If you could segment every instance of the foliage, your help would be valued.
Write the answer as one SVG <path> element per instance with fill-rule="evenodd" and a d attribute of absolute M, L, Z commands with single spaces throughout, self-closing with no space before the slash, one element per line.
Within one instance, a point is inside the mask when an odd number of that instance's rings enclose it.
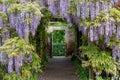
<path fill-rule="evenodd" d="M 100 75 L 102 72 L 103 71 L 116 75 L 117 75 L 117 63 L 112 60 L 112 57 L 111 57 L 109 52 L 100 50 L 100 49 L 93 44 L 88 44 L 88 46 L 83 46 L 81 47 L 84 54 L 85 55 L 88 57 L 88 60 L 86 61 L 87 60 L 83 61 L 83 66 L 90 67 L 91 66 L 92 67 L 94 72 L 98 72 Z"/>
<path fill-rule="evenodd" d="M 45 15 L 41 18 L 41 21 L 36 31 L 36 34 L 34 38 L 32 38 L 34 39 L 30 41 L 35 41 L 36 51 L 36 52 L 41 58 L 41 64 L 43 68 L 48 61 L 47 53 L 49 52 L 47 52 L 48 50 L 47 51 L 48 48 L 49 47 L 47 43 L 47 39 L 49 35 L 46 31 L 46 27 L 47 28 L 50 21 L 51 15 L 51 14 L 48 10 L 48 8 L 44 8 L 42 11 L 44 12 L 41 14 Z"/>
<path fill-rule="evenodd" d="M 86 68 L 82 67 L 82 63 L 81 62 L 77 57 L 73 56 L 72 59 L 72 61 L 76 68 L 76 73 L 80 80 L 89 80 L 89 70 Z"/>
<path fill-rule="evenodd" d="M 64 43 L 57 43 L 55 44 L 54 42 L 53 47 L 53 55 L 56 56 L 65 56 L 66 48 Z"/>
<path fill-rule="evenodd" d="M 3 78 L 4 73 L 2 72 L 4 72 L 0 66 L 0 79 L 4 79 Z"/>
<path fill-rule="evenodd" d="M 65 35 L 65 31 L 63 30 L 59 30 L 61 31 L 57 30 L 53 32 L 53 43 L 64 43 L 65 41 L 65 37 L 64 39 Z"/>
<path fill-rule="evenodd" d="M 4 76 L 3 80 L 21 80 L 21 79 L 17 74 L 16 72 L 11 73 L 13 74 L 6 73 Z"/>
<path fill-rule="evenodd" d="M 68 11 L 69 14 L 76 15 L 77 11 L 77 8 L 76 8 L 79 3 L 84 3 L 82 4 L 87 3 L 93 2 L 93 3 L 97 1 L 95 0 L 88 0 L 90 1 L 82 0 L 73 0 L 75 1 L 70 0 L 70 7 Z M 108 1 L 108 2 L 112 0 L 99 0 L 101 3 L 107 1 Z"/>
<path fill-rule="evenodd" d="M 104 78 L 101 77 L 103 76 L 96 76 L 96 80 L 118 80 L 118 77 L 117 79 L 113 78 L 115 79 L 108 78 L 110 77 Z"/>
<path fill-rule="evenodd" d="M 98 0 L 101 2 L 108 1 L 112 1 L 110 0 Z M 96 2 L 96 0 L 90 0 L 90 2 Z M 84 1 L 85 0 L 83 0 L 83 1 Z"/>
<path fill-rule="evenodd" d="M 91 25 L 95 27 L 100 27 L 101 26 L 101 22 L 109 23 L 111 21 L 116 23 L 117 24 L 120 20 L 120 8 L 116 8 L 114 7 L 108 11 L 110 12 L 108 13 L 107 14 L 102 11 L 100 11 L 100 13 L 96 16 L 94 20 L 90 20 L 92 19 L 89 17 L 84 20 L 80 18 L 79 17 L 79 21 L 81 24 L 82 25 L 86 24 L 86 28 L 89 28 Z"/>
<path fill-rule="evenodd" d="M 19 0 L 0 0 L 0 3 L 10 4 L 11 3 L 17 3 L 21 1 Z"/>
<path fill-rule="evenodd" d="M 63 30 L 57 30 L 53 32 L 53 55 L 56 56 L 64 56 L 66 51 L 65 42 L 65 37 L 64 39 L 65 35 L 65 31 Z"/>
<path fill-rule="evenodd" d="M 34 51 L 34 47 L 26 42 L 24 39 L 21 39 L 17 37 L 13 38 L 11 38 L 5 41 L 3 45 L 3 46 L 0 47 L 0 51 L 3 52 L 7 53 L 9 58 L 14 56 L 19 57 L 20 54 L 27 54 L 27 55 L 33 52 Z"/>
<path fill-rule="evenodd" d="M 76 7 L 77 5 L 77 1 L 71 1 L 69 10 L 67 12 L 70 14 L 75 15 L 77 11 Z"/>
<path fill-rule="evenodd" d="M 53 23 L 51 22 L 47 25 L 51 27 L 52 26 L 62 26 L 60 27 L 65 26 L 66 26 L 67 28 L 68 24 L 64 22 L 58 22 L 60 21 Z"/>
<path fill-rule="evenodd" d="M 120 20 L 120 9 L 118 8 L 113 8 L 109 11 L 110 15 L 110 19 L 114 22 L 118 23 Z"/>
<path fill-rule="evenodd" d="M 21 80 L 28 80 L 26 79 L 32 80 L 36 80 L 38 78 L 37 75 L 39 72 L 42 72 L 41 67 L 41 59 L 35 52 L 32 56 L 32 61 L 33 62 L 29 63 L 24 64 L 21 68 L 21 72 L 22 76 L 21 74 Z M 35 75 L 35 73 L 36 73 L 36 74 Z M 35 78 L 35 76 L 36 76 L 36 77 Z"/>
<path fill-rule="evenodd" d="M 3 80 L 37 80 L 38 76 L 36 74 L 32 74 L 28 71 L 23 72 L 26 74 L 23 76 L 18 76 L 16 72 L 10 73 L 12 74 L 7 73 L 5 74 Z"/>
<path fill-rule="evenodd" d="M 33 72 L 34 70 L 34 73 L 42 72 L 41 69 L 41 63 L 40 65 L 41 61 L 41 58 L 35 53 L 33 54 L 32 55 L 32 60 L 29 64 L 29 62 L 24 62 L 27 63 L 23 65 L 21 69 L 23 73 L 26 71 L 23 71 L 28 69 L 28 72 L 29 71 Z M 26 68 L 27 68 L 27 69 L 26 69 Z"/>
<path fill-rule="evenodd" d="M 93 20 L 92 21 L 90 17 L 89 17 L 84 20 L 80 18 L 79 21 L 82 25 L 86 24 L 86 28 L 89 28 L 91 25 L 95 27 L 100 27 L 102 25 L 99 23 L 104 22 L 108 22 L 108 20 L 106 19 L 108 19 L 107 15 L 103 12 L 101 11 L 98 16 L 95 16 L 97 17 Z"/>
<path fill-rule="evenodd" d="M 108 46 L 110 46 L 110 48 L 111 48 L 116 45 L 120 47 L 120 41 L 115 39 L 115 38 L 114 34 L 110 39 L 110 42 Z"/>
<path fill-rule="evenodd" d="M 89 41 L 88 43 L 88 39 L 87 35 L 85 35 L 81 37 L 82 41 L 82 45 L 86 46 L 87 44 L 88 46 Z"/>
<path fill-rule="evenodd" d="M 96 79 L 97 80 L 104 80 L 101 76 L 97 76 Z"/>
<path fill-rule="evenodd" d="M 18 4 L 16 3 L 12 5 L 12 6 L 8 8 L 8 11 L 11 13 L 16 13 L 17 12 L 18 13 L 23 12 L 32 13 L 41 17 L 42 16 L 43 16 L 40 10 L 41 10 L 40 6 L 38 6 L 40 5 L 35 2 L 28 2 L 24 4 Z"/>
<path fill-rule="evenodd" d="M 20 54 L 24 54 L 24 58 L 23 62 L 24 62 L 22 66 L 21 65 L 20 70 L 21 76 L 17 76 L 19 75 L 15 72 L 17 71 L 15 71 L 11 73 L 7 73 L 6 71 L 4 72 L 5 71 L 1 71 L 5 73 L 2 74 L 4 74 L 3 76 L 3 80 L 28 80 L 26 79 L 32 80 L 36 80 L 37 76 L 35 73 L 37 73 L 42 72 L 41 67 L 41 59 L 37 54 L 36 52 L 35 54 L 35 50 L 34 47 L 30 44 L 29 44 L 23 39 L 17 38 L 19 37 L 13 37 L 15 38 L 11 38 L 5 41 L 3 45 L 3 46 L 0 47 L 0 50 L 3 52 L 7 53 L 9 58 L 13 57 L 11 58 L 15 57 L 19 58 Z M 29 57 L 32 56 L 31 58 Z M 36 79 L 35 77 L 36 75 Z"/>
<path fill-rule="evenodd" d="M 5 22 L 7 19 L 7 15 L 3 12 L 0 11 L 0 16 Z"/>
<path fill-rule="evenodd" d="M 120 78 L 118 77 L 113 77 L 110 79 L 115 80 L 119 80 Z"/>

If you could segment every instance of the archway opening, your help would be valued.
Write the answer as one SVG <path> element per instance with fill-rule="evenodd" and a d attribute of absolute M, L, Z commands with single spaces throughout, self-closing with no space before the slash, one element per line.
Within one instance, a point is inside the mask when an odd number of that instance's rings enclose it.
<path fill-rule="evenodd" d="M 76 46 L 75 29 L 72 25 L 70 25 L 64 21 L 60 22 L 62 21 L 58 21 L 54 22 L 50 22 L 48 26 L 47 31 L 50 35 L 49 38 L 49 55 L 52 59 L 53 56 L 71 56 L 75 51 Z"/>
<path fill-rule="evenodd" d="M 52 44 L 53 50 L 52 49 L 53 56 L 65 56 L 66 54 L 66 50 L 65 37 L 65 30 L 56 30 L 54 31 L 53 32 L 53 46 Z"/>

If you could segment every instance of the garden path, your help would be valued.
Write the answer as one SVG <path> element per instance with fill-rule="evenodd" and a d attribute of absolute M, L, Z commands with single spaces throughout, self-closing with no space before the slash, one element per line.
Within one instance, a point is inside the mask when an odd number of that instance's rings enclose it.
<path fill-rule="evenodd" d="M 44 73 L 40 76 L 39 80 L 78 80 L 78 79 L 75 73 L 75 69 L 73 65 L 70 60 L 70 58 L 62 57 L 53 57 L 53 60 L 52 58 L 46 67 L 46 69 Z"/>

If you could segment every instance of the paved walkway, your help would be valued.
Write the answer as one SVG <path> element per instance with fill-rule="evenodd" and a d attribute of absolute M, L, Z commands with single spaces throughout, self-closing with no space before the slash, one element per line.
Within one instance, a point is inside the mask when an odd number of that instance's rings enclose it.
<path fill-rule="evenodd" d="M 46 67 L 46 71 L 40 76 L 39 80 L 78 80 L 77 76 L 75 74 L 75 69 L 70 60 L 70 58 L 60 57 L 53 57 L 55 58 L 51 59 L 49 63 Z"/>

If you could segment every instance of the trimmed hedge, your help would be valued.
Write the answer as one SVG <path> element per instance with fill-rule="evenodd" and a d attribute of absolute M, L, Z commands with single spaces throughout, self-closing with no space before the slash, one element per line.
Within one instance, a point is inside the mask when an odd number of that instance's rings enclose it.
<path fill-rule="evenodd" d="M 53 43 L 53 56 L 65 56 L 66 51 L 66 47 L 65 43 Z"/>

